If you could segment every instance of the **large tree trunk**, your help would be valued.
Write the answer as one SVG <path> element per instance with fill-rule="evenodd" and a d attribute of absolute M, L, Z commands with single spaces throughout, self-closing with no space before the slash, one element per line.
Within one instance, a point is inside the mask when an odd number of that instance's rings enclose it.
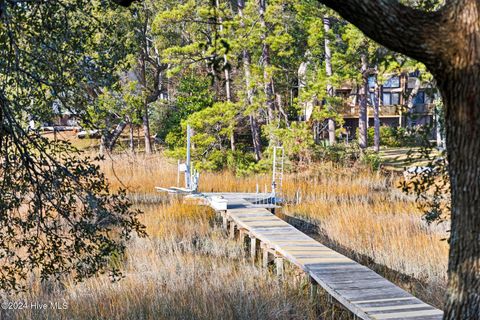
<path fill-rule="evenodd" d="M 121 121 L 116 127 L 114 131 L 110 136 L 108 143 L 108 147 L 109 151 L 113 151 L 114 148 L 118 139 L 121 135 L 127 124 L 125 121 Z"/>
<path fill-rule="evenodd" d="M 277 93 L 275 94 L 276 98 L 276 103 L 279 114 L 283 116 L 286 126 L 288 127 L 290 126 L 287 113 L 285 111 L 283 107 L 282 98 L 281 94 Z"/>
<path fill-rule="evenodd" d="M 480 315 L 480 215 L 478 211 L 480 207 L 480 88 L 480 64 L 465 70 L 454 70 L 449 74 L 444 74 L 444 78 L 440 80 L 437 73 L 437 80 L 442 91 L 446 110 L 446 137 L 451 185 L 451 195 L 452 201 L 449 267 L 449 283 L 447 295 L 445 319 L 477 319 Z"/>
<path fill-rule="evenodd" d="M 103 157 L 108 149 L 107 147 L 108 143 L 108 136 L 107 138 L 108 132 L 105 131 L 107 130 L 103 130 L 103 131 L 100 138 L 99 155 Z"/>
<path fill-rule="evenodd" d="M 446 140 L 451 184 L 451 231 L 448 275 L 449 279 L 444 318 L 448 320 L 467 319 L 477 319 L 480 314 L 480 217 L 478 210 L 480 205 L 480 85 L 480 0 L 450 0 L 437 12 L 424 12 L 405 6 L 397 1 L 363 0 L 320 0 L 334 9 L 373 39 L 393 50 L 406 54 L 424 63 L 435 76 L 444 100 Z"/>
<path fill-rule="evenodd" d="M 252 111 L 249 116 L 251 133 L 252 135 L 252 141 L 255 157 L 258 162 L 262 157 L 261 142 L 261 138 L 260 127 L 259 127 L 256 115 L 254 111 Z M 247 93 L 247 100 L 248 106 L 253 106 L 253 88 L 251 88 L 251 75 L 250 70 L 251 58 L 249 52 L 245 49 L 243 52 L 243 59 L 245 78 L 245 82 Z"/>
<path fill-rule="evenodd" d="M 247 49 L 243 49 L 242 55 L 242 59 L 244 70 L 245 82 L 247 97 L 247 106 L 249 107 L 253 105 L 254 95 L 253 89 L 251 83 L 251 55 Z M 250 126 L 252 137 L 252 141 L 255 157 L 257 161 L 261 160 L 262 156 L 261 143 L 261 136 L 260 129 L 256 115 L 254 111 L 252 111 L 249 116 Z M 237 4 L 238 6 L 238 13 L 240 17 L 240 25 L 243 29 L 245 26 L 243 18 L 243 10 L 245 6 L 245 0 L 238 0 Z"/>
<path fill-rule="evenodd" d="M 267 25 L 265 19 L 266 5 L 266 0 L 259 0 L 259 18 L 260 24 L 263 30 L 260 37 L 262 43 L 262 47 L 261 62 L 263 66 L 264 90 L 269 123 L 273 122 L 275 117 L 275 103 L 274 98 L 273 79 L 270 73 L 270 47 L 267 42 L 267 31 L 268 33 Z"/>
<path fill-rule="evenodd" d="M 105 155 L 110 150 L 109 146 L 111 137 L 111 131 L 110 133 L 111 126 L 111 122 L 109 117 L 108 116 L 105 120 L 105 127 L 101 131 L 100 143 L 99 154 L 101 156 Z M 54 129 L 54 133 L 56 132 Z M 55 139 L 56 141 L 56 137 L 55 135 Z"/>
<path fill-rule="evenodd" d="M 326 75 L 328 79 L 327 82 L 327 96 L 333 97 L 334 95 L 333 88 L 330 81 L 331 81 L 332 74 L 331 53 L 329 36 L 330 28 L 330 20 L 328 16 L 325 16 L 323 20 L 325 34 L 324 38 L 325 54 L 325 59 Z M 336 127 L 334 119 L 330 118 L 328 120 L 328 126 L 329 144 L 333 146 L 336 142 L 336 138 L 335 131 Z M 332 113 L 332 108 L 329 102 L 328 107 Z"/>
<path fill-rule="evenodd" d="M 358 139 L 359 145 L 362 150 L 367 148 L 368 144 L 367 143 L 367 121 L 368 121 L 367 117 L 368 97 L 368 76 L 367 69 L 368 67 L 367 62 L 367 58 L 366 54 L 362 53 L 361 56 L 362 68 L 361 66 L 362 78 L 362 83 L 360 87 L 360 93 L 359 116 L 359 122 Z"/>
<path fill-rule="evenodd" d="M 226 100 L 229 102 L 233 101 L 232 100 L 231 96 L 230 81 L 230 72 L 228 66 L 228 59 L 226 54 L 223 55 L 224 64 L 225 88 Z M 230 139 L 231 151 L 235 151 L 235 134 L 233 131 L 230 136 Z M 218 18 L 219 30 L 222 35 L 223 31 L 223 20 L 221 17 Z M 215 4 L 217 9 L 221 8 L 220 7 L 219 0 L 215 0 Z"/>
<path fill-rule="evenodd" d="M 235 149 L 235 134 L 233 131 L 230 135 L 230 147 L 231 151 L 235 151 L 236 147 Z"/>
<path fill-rule="evenodd" d="M 262 156 L 261 151 L 261 144 L 260 129 L 256 118 L 252 112 L 249 117 L 252 136 L 253 147 L 256 160 L 257 161 L 261 160 Z"/>
<path fill-rule="evenodd" d="M 298 82 L 298 96 L 299 104 L 302 108 L 303 114 L 303 119 L 299 115 L 299 121 L 303 120 L 304 121 L 309 121 L 313 112 L 314 105 L 312 100 L 306 100 L 303 94 L 307 83 L 307 73 L 309 62 L 304 60 L 300 65 L 297 72 Z"/>

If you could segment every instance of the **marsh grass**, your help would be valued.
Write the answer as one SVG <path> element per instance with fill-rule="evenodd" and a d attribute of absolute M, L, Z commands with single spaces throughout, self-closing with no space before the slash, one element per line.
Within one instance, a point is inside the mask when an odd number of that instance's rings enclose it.
<path fill-rule="evenodd" d="M 399 188 L 400 176 L 392 173 L 373 172 L 367 168 L 361 166 L 350 168 L 339 167 L 329 163 L 312 165 L 309 170 L 285 175 L 282 196 L 287 204 L 282 211 L 286 214 L 306 220 L 318 226 L 319 231 L 333 242 L 358 254 L 366 256 L 379 264 L 419 280 L 427 286 L 438 288 L 431 299 L 437 305 L 441 305 L 443 297 L 442 289 L 446 284 L 446 272 L 448 256 L 448 242 L 443 240 L 448 238 L 448 223 L 436 224 L 427 224 L 422 217 L 423 213 L 418 209 L 413 197 L 403 194 Z M 129 185 L 133 194 L 142 195 L 149 194 L 155 186 L 176 186 L 176 163 L 157 155 L 148 157 L 138 156 L 127 161 L 121 156 L 115 157 L 113 161 L 117 175 Z M 245 177 L 236 177 L 230 170 L 219 173 L 202 173 L 200 179 L 200 191 L 254 192 L 258 187 L 260 191 L 269 190 L 271 179 L 269 174 Z M 104 166 L 108 176 L 112 179 L 111 162 L 106 162 Z M 114 178 L 111 183 L 119 185 Z"/>
<path fill-rule="evenodd" d="M 147 228 L 149 238 L 135 238 L 129 243 L 126 256 L 123 262 L 124 277 L 120 282 L 113 282 L 104 274 L 78 284 L 66 279 L 60 284 L 52 282 L 47 284 L 33 281 L 30 292 L 2 298 L 9 301 L 20 301 L 45 303 L 49 305 L 47 310 L 26 309 L 22 310 L 0 311 L 0 319 L 185 319 L 315 319 L 318 311 L 309 301 L 306 287 L 300 283 L 281 282 L 270 272 L 252 264 L 246 257 L 245 252 L 237 242 L 226 238 L 223 230 L 218 227 L 212 209 L 183 202 L 174 198 L 155 205 L 138 205 L 145 212 L 142 218 Z M 67 308 L 55 310 L 50 309 L 50 302 L 66 303 Z M 342 313 L 331 307 L 332 312 Z"/>
<path fill-rule="evenodd" d="M 159 155 L 145 156 L 117 155 L 100 163 L 113 188 L 127 188 L 130 196 L 144 212 L 142 219 L 147 228 L 148 238 L 134 238 L 129 242 L 126 257 L 122 261 L 125 276 L 121 281 L 112 283 L 107 275 L 101 275 L 79 284 L 65 277 L 61 283 L 32 281 L 30 292 L 2 298 L 11 301 L 65 302 L 69 306 L 64 310 L 31 310 L 0 311 L 0 319 L 313 319 L 318 317 L 328 319 L 348 319 L 351 315 L 333 306 L 326 294 L 319 295 L 321 303 L 314 306 L 309 299 L 307 279 L 297 275 L 297 269 L 287 265 L 286 278 L 291 280 L 281 282 L 272 273 L 252 264 L 237 241 L 229 240 L 217 225 L 213 211 L 154 191 L 155 186 L 173 186 L 177 184 L 176 163 Z M 446 237 L 447 226 L 425 224 L 413 201 L 395 188 L 397 177 L 372 172 L 364 168 L 340 168 L 330 164 L 322 164 L 303 172 L 286 174 L 282 194 L 286 202 L 283 212 L 315 224 L 321 234 L 333 242 L 359 255 L 364 255 L 375 261 L 399 272 L 421 279 L 427 285 L 444 286 L 448 244 L 440 239 Z M 200 191 L 255 191 L 258 185 L 261 191 L 270 184 L 270 174 L 239 178 L 226 170 L 220 173 L 201 173 Z"/>

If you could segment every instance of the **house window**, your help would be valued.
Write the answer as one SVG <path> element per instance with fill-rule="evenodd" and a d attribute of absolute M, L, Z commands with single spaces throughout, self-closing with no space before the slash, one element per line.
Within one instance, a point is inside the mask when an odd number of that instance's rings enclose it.
<path fill-rule="evenodd" d="M 396 105 L 400 104 L 400 93 L 394 93 L 384 92 L 382 97 L 383 99 L 383 105 Z"/>
<path fill-rule="evenodd" d="M 368 87 L 371 88 L 375 88 L 375 76 L 369 76 L 368 79 Z"/>
<path fill-rule="evenodd" d="M 384 87 L 387 88 L 399 88 L 400 86 L 400 77 L 398 76 L 393 76 L 384 83 Z"/>
<path fill-rule="evenodd" d="M 370 103 L 373 105 L 375 105 L 376 101 L 376 94 L 374 93 L 370 93 Z"/>
<path fill-rule="evenodd" d="M 383 93 L 382 99 L 383 103 L 383 105 L 391 105 L 391 94 L 389 93 Z"/>
<path fill-rule="evenodd" d="M 391 96 L 391 104 L 394 105 L 399 105 L 400 103 L 400 93 L 392 93 Z"/>
<path fill-rule="evenodd" d="M 419 91 L 415 97 L 413 103 L 414 105 L 423 104 L 425 103 L 425 93 L 423 91 Z"/>

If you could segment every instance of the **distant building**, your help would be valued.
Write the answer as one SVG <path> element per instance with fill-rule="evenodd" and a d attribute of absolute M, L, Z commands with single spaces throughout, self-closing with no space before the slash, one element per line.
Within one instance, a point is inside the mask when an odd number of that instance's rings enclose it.
<path fill-rule="evenodd" d="M 52 106 L 52 115 L 49 121 L 38 122 L 34 117 L 29 117 L 29 128 L 35 129 L 40 123 L 40 128 L 44 130 L 62 130 L 67 130 L 80 129 L 80 126 L 78 118 L 75 113 L 62 107 L 61 102 L 59 101 L 55 101 Z"/>
<path fill-rule="evenodd" d="M 63 107 L 61 103 L 59 101 L 55 101 L 52 106 L 54 114 L 54 118 L 52 120 L 52 125 L 56 126 L 75 127 L 79 125 L 79 123 L 75 113 Z"/>
<path fill-rule="evenodd" d="M 431 124 L 434 120 L 434 106 L 433 101 L 438 97 L 438 93 L 436 89 L 432 87 L 421 85 L 417 73 L 403 73 L 399 75 L 393 75 L 386 81 L 377 88 L 378 92 L 375 92 L 375 76 L 369 77 L 369 97 L 367 110 L 369 127 L 374 125 L 373 108 L 374 102 L 377 96 L 379 100 L 380 124 L 384 126 L 407 127 L 413 127 L 419 125 Z M 358 127 L 359 111 L 359 100 L 358 88 L 350 84 L 346 84 L 336 90 L 336 95 L 344 98 L 344 104 L 341 113 L 344 119 L 344 127 L 348 132 L 349 137 L 354 137 Z M 413 89 L 417 91 L 417 94 L 412 94 Z"/>

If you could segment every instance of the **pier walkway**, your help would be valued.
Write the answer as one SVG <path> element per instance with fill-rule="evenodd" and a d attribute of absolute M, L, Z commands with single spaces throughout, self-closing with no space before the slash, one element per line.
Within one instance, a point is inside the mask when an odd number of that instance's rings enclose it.
<path fill-rule="evenodd" d="M 443 312 L 423 302 L 366 267 L 329 248 L 308 236 L 273 214 L 268 210 L 274 207 L 266 201 L 268 194 L 230 193 L 200 193 L 190 197 L 201 199 L 216 210 L 223 218 L 223 225 L 230 230 L 230 236 L 248 240 L 251 254 L 253 258 L 261 258 L 265 266 L 273 260 L 276 265 L 277 274 L 282 277 L 285 260 L 295 265 L 306 273 L 314 284 L 320 286 L 342 305 L 360 319 L 380 319 L 437 320 L 442 319 Z"/>

